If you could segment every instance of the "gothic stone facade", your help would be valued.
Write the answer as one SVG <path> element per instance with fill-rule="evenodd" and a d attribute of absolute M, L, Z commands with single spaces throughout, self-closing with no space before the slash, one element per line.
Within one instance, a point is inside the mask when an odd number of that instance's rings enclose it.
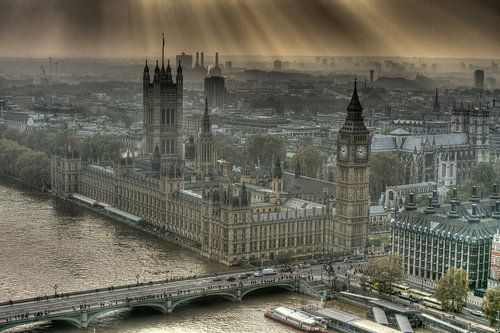
<path fill-rule="evenodd" d="M 283 174 L 278 160 L 274 171 L 272 189 L 256 188 L 251 190 L 243 183 L 231 183 L 214 172 L 215 150 L 207 109 L 205 112 L 194 163 L 201 178 L 188 181 L 184 180 L 185 160 L 181 155 L 182 129 L 182 69 L 178 66 L 176 84 L 172 80 L 169 65 L 166 69 L 156 66 L 153 83 L 150 82 L 148 65 L 144 69 L 144 156 L 151 162 L 135 161 L 128 156 L 114 163 L 113 167 L 106 167 L 84 162 L 72 155 L 54 158 L 52 164 L 52 188 L 55 195 L 63 197 L 71 193 L 78 193 L 141 217 L 148 223 L 179 239 L 189 243 L 207 257 L 229 265 L 249 260 L 288 258 L 309 258 L 338 251 L 349 251 L 366 247 L 368 221 L 368 174 L 370 139 L 361 115 L 362 110 L 355 88 L 338 149 L 340 155 L 338 167 L 339 179 L 337 205 L 335 210 L 332 199 L 319 203 L 298 199 L 284 191 Z M 150 170 L 138 168 L 136 164 L 149 164 Z M 344 145 L 348 148 L 344 157 Z"/>
<path fill-rule="evenodd" d="M 479 162 L 498 163 L 498 156 L 490 150 L 489 135 L 489 111 L 485 108 L 466 107 L 462 105 L 453 107 L 449 134 L 412 135 L 405 131 L 394 131 L 389 135 L 376 134 L 373 138 L 372 149 L 374 153 L 387 151 L 395 153 L 405 165 L 406 175 L 405 184 L 410 184 L 426 182 L 435 182 L 439 188 L 445 188 L 449 189 L 464 181 L 469 175 L 471 168 Z"/>

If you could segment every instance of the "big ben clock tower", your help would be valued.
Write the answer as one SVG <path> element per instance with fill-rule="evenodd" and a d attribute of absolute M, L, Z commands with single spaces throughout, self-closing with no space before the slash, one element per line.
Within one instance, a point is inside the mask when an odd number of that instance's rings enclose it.
<path fill-rule="evenodd" d="M 334 231 L 334 244 L 339 250 L 352 251 L 356 249 L 365 249 L 367 242 L 367 233 L 369 221 L 369 170 L 370 148 L 371 143 L 370 134 L 365 125 L 362 114 L 362 108 L 357 93 L 356 81 L 355 79 L 353 95 L 347 109 L 347 116 L 344 124 L 338 133 L 337 142 L 336 187 L 336 215 Z"/>

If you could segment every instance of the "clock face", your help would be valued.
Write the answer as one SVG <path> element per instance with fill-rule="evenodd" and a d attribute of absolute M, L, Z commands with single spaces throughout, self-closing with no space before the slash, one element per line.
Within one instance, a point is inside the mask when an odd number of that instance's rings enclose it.
<path fill-rule="evenodd" d="M 339 149 L 339 156 L 344 159 L 347 158 L 348 154 L 348 146 L 346 145 L 341 145 Z"/>
<path fill-rule="evenodd" d="M 367 147 L 365 146 L 358 146 L 356 149 L 356 157 L 360 159 L 363 159 L 367 157 Z"/>

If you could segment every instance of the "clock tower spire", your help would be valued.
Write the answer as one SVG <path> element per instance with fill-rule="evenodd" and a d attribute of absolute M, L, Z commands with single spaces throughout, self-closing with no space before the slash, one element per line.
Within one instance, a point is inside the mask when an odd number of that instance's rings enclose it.
<path fill-rule="evenodd" d="M 355 79 L 352 97 L 347 109 L 347 114 L 345 122 L 338 133 L 337 141 L 336 184 L 336 214 L 334 224 L 334 244 L 339 250 L 349 251 L 362 250 L 366 247 L 369 218 L 369 165 L 371 138 L 368 130 L 365 125 L 362 114 L 362 109 L 357 92 L 357 84 Z"/>

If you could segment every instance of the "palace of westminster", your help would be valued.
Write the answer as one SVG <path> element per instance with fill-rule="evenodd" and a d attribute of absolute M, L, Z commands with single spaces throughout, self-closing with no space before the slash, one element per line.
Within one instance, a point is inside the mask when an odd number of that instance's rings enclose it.
<path fill-rule="evenodd" d="M 190 244 L 206 257 L 230 265 L 243 261 L 270 260 L 287 257 L 308 258 L 337 251 L 353 251 L 366 248 L 369 214 L 369 191 L 368 184 L 370 149 L 370 135 L 363 121 L 362 110 L 355 85 L 344 126 L 340 129 L 337 147 L 337 177 L 335 205 L 331 196 L 319 203 L 301 199 L 299 194 L 285 191 L 283 172 L 279 159 L 273 162 L 271 188 L 259 186 L 251 175 L 243 171 L 238 181 L 232 180 L 217 166 L 215 141 L 206 104 L 196 144 L 191 136 L 184 150 L 183 116 L 183 73 L 179 62 L 174 79 L 170 63 L 165 67 L 162 56 L 161 67 L 157 63 L 152 74 L 146 62 L 143 73 L 144 129 L 143 154 L 142 158 L 123 157 L 111 167 L 100 166 L 96 160 L 82 161 L 76 151 L 69 150 L 64 156 L 53 157 L 51 167 L 52 192 L 57 196 L 66 197 L 76 194 L 93 199 L 142 218 L 145 222 Z"/>
<path fill-rule="evenodd" d="M 366 249 L 369 226 L 369 174 L 370 154 L 382 151 L 392 151 L 408 162 L 407 167 L 418 182 L 437 174 L 438 178 L 451 177 L 444 185 L 454 186 L 462 179 L 473 164 L 496 159 L 490 153 L 488 140 L 487 111 L 453 108 L 450 139 L 444 143 L 441 137 L 433 136 L 431 147 L 437 147 L 433 157 L 421 159 L 425 164 L 423 168 L 416 168 L 420 163 L 419 150 L 430 153 L 423 143 L 404 133 L 388 138 L 371 134 L 365 125 L 355 83 L 345 120 L 337 135 L 336 160 L 336 182 L 333 189 L 320 200 L 305 200 L 300 190 L 296 188 L 301 172 L 290 178 L 283 170 L 279 158 L 274 162 L 269 186 L 263 186 L 247 167 L 243 167 L 240 177 L 233 178 L 217 163 L 216 146 L 206 102 L 197 139 L 184 137 L 183 120 L 183 75 L 180 61 L 173 78 L 170 62 L 165 66 L 162 54 L 161 68 L 158 62 L 151 74 L 147 62 L 143 72 L 143 153 L 141 157 L 123 156 L 110 167 L 99 164 L 96 157 L 87 162 L 80 159 L 78 152 L 69 150 L 64 156 L 54 157 L 51 162 L 51 189 L 57 197 L 84 196 L 140 218 L 140 223 L 145 223 L 186 243 L 206 257 L 230 265 L 246 261 L 274 260 L 282 258 L 309 258 L 337 252 L 354 253 Z M 310 182 L 318 194 L 324 190 L 321 182 Z"/>

